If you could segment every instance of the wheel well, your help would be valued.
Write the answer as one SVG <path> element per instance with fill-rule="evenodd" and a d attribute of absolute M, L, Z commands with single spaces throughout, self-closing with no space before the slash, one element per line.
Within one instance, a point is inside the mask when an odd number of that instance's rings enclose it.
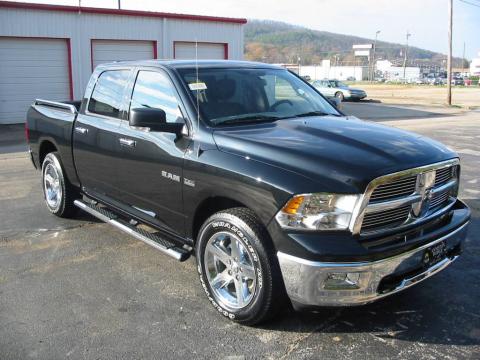
<path fill-rule="evenodd" d="M 47 154 L 52 152 L 57 151 L 57 149 L 55 145 L 51 142 L 47 140 L 46 140 L 41 143 L 39 151 L 39 162 L 41 167 L 44 159 Z"/>
<path fill-rule="evenodd" d="M 210 197 L 203 202 L 196 210 L 194 217 L 192 232 L 192 236 L 195 242 L 199 231 L 204 222 L 212 215 L 219 211 L 224 210 L 231 208 L 238 207 L 246 207 L 245 205 L 235 200 L 225 197 Z"/>

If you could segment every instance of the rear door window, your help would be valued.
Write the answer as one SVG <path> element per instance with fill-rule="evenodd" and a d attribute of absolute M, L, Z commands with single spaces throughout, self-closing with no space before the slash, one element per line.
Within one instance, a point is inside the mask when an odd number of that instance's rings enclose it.
<path fill-rule="evenodd" d="M 88 111 L 92 113 L 115 118 L 120 118 L 121 105 L 123 100 L 123 95 L 125 87 L 127 84 L 130 70 L 112 70 L 101 73 L 97 81 L 88 105 Z"/>

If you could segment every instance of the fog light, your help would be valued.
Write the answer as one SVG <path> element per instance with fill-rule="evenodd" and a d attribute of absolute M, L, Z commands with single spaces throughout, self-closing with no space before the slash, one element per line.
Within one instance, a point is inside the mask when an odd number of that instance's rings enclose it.
<path fill-rule="evenodd" d="M 359 283 L 360 277 L 360 273 L 329 273 L 325 281 L 324 286 L 325 290 L 347 290 L 358 289 L 360 288 Z"/>

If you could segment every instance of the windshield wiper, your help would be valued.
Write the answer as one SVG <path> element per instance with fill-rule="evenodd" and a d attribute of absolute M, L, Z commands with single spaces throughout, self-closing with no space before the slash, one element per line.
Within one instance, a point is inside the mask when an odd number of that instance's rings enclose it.
<path fill-rule="evenodd" d="M 281 118 L 280 117 L 271 115 L 251 115 L 253 116 L 248 116 L 232 118 L 219 121 L 214 125 L 231 124 L 256 123 L 265 122 L 272 122 L 277 120 Z"/>
<path fill-rule="evenodd" d="M 313 111 L 309 112 L 297 114 L 291 117 L 301 117 L 318 116 L 336 116 L 338 117 L 342 115 L 332 113 L 328 113 L 320 111 Z"/>

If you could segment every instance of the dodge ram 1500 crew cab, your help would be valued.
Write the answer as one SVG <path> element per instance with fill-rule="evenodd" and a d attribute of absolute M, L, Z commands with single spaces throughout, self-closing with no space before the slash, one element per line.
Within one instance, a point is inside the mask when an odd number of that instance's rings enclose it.
<path fill-rule="evenodd" d="M 468 207 L 457 198 L 460 170 L 459 158 L 453 151 L 439 143 L 419 135 L 346 116 L 328 101 L 313 87 L 285 69 L 260 63 L 225 61 L 141 61 L 100 65 L 93 72 L 82 101 L 65 103 L 36 100 L 28 112 L 26 130 L 34 167 L 41 169 L 43 190 L 47 209 L 57 216 L 71 216 L 79 208 L 181 261 L 195 253 L 201 283 L 210 302 L 224 316 L 244 324 L 254 324 L 271 317 L 279 308 L 293 304 L 295 308 L 356 305 L 368 303 L 403 290 L 442 270 L 459 257 L 470 216 Z"/>

